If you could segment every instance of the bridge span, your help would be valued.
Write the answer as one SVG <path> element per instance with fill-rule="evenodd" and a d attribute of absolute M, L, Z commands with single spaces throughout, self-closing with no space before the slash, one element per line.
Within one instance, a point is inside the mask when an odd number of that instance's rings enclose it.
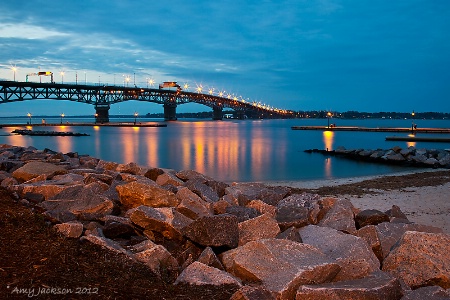
<path fill-rule="evenodd" d="M 46 83 L 7 81 L 0 81 L 0 104 L 19 101 L 45 99 L 65 100 L 95 105 L 95 117 L 97 122 L 101 123 L 105 123 L 109 122 L 109 110 L 111 105 L 117 103 L 134 100 L 139 101 L 151 102 L 164 105 L 164 118 L 168 121 L 176 120 L 176 109 L 178 105 L 189 103 L 198 103 L 213 108 L 213 119 L 220 120 L 223 118 L 223 108 L 232 108 L 236 113 L 238 118 L 244 118 L 247 114 L 252 117 L 267 118 L 289 118 L 294 117 L 294 113 L 291 111 L 273 108 L 253 102 L 250 102 L 229 97 L 221 97 L 209 94 L 184 91 L 179 87 L 175 90 L 162 88 L 157 89 L 153 88 L 147 88 L 104 85 L 91 85 Z"/>

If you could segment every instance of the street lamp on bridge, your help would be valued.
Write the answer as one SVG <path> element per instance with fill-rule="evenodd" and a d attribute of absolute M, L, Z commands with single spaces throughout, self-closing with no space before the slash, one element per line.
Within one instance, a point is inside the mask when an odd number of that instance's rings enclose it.
<path fill-rule="evenodd" d="M 16 73 L 17 69 L 15 66 L 10 69 L 13 71 L 13 76 L 15 82 L 16 80 Z"/>
<path fill-rule="evenodd" d="M 65 116 L 65 114 L 63 113 L 59 116 L 61 117 L 60 124 L 63 124 L 63 119 Z"/>
<path fill-rule="evenodd" d="M 28 119 L 29 117 L 29 122 L 27 122 L 31 125 L 32 124 L 31 119 L 31 115 L 32 117 L 31 113 L 27 113 Z"/>
<path fill-rule="evenodd" d="M 64 83 L 64 72 L 62 71 L 60 72 L 61 78 L 61 83 Z"/>

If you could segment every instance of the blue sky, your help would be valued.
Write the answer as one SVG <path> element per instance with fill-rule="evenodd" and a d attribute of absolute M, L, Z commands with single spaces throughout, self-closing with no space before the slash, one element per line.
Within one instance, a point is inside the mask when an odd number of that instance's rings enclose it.
<path fill-rule="evenodd" d="M 278 108 L 297 110 L 335 110 L 424 112 L 429 111 L 450 112 L 450 2 L 446 0 L 351 1 L 341 0 L 251 1 L 151 1 L 100 0 L 92 1 L 63 1 L 16 0 L 0 2 L 0 79 L 13 80 L 12 66 L 17 67 L 16 80 L 24 81 L 27 73 L 42 71 L 55 72 L 55 82 L 75 82 L 77 76 L 79 82 L 121 84 L 128 75 L 139 86 L 146 86 L 147 79 L 187 83 L 193 91 L 197 85 L 222 91 L 254 101 L 259 101 Z M 29 111 L 35 114 L 94 114 L 94 108 L 88 105 L 63 101 L 44 101 L 40 100 L 0 105 L 0 116 L 20 115 Z M 111 106 L 111 113 L 163 112 L 162 106 L 149 103 L 127 102 Z M 180 105 L 178 111 L 206 111 L 208 107 L 192 104 Z M 29 79 L 38 82 L 37 76 Z"/>

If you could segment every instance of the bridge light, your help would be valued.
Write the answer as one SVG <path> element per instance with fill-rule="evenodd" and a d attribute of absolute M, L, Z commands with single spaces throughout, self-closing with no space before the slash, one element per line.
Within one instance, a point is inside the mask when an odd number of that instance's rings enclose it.
<path fill-rule="evenodd" d="M 136 121 L 138 114 L 136 111 L 134 114 L 134 125 L 136 125 Z"/>
<path fill-rule="evenodd" d="M 65 114 L 63 113 L 59 116 L 61 116 L 60 124 L 64 123 L 63 122 L 63 118 L 65 117 Z"/>
<path fill-rule="evenodd" d="M 13 76 L 15 82 L 16 80 L 16 73 L 17 69 L 14 65 L 11 69 L 13 72 Z"/>
<path fill-rule="evenodd" d="M 61 78 L 61 83 L 65 82 L 64 81 L 64 72 L 62 71 L 60 72 Z"/>
<path fill-rule="evenodd" d="M 224 93 L 223 91 L 220 91 L 218 94 L 219 97 L 223 97 Z"/>
<path fill-rule="evenodd" d="M 188 83 L 185 83 L 183 86 L 184 91 L 185 90 L 188 90 L 189 86 Z"/>
<path fill-rule="evenodd" d="M 210 88 L 208 93 L 211 95 L 213 95 L 214 91 L 214 88 Z"/>
<path fill-rule="evenodd" d="M 27 115 L 29 119 L 29 123 L 31 126 L 31 115 L 32 117 L 31 113 L 27 113 Z"/>
<path fill-rule="evenodd" d="M 198 87 L 197 85 L 197 89 L 196 89 L 198 93 L 201 93 L 203 88 L 202 87 L 200 84 Z"/>

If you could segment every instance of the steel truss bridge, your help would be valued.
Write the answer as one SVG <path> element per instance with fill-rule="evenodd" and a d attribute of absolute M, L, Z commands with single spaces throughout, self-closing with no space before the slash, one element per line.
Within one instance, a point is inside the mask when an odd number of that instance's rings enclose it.
<path fill-rule="evenodd" d="M 100 85 L 60 84 L 54 83 L 19 82 L 13 81 L 0 81 L 0 104 L 21 101 L 43 99 L 66 100 L 94 105 L 96 111 L 95 115 L 96 121 L 102 123 L 109 122 L 109 110 L 111 105 L 117 103 L 134 100 L 139 101 L 151 102 L 164 105 L 164 117 L 166 121 L 176 120 L 176 106 L 187 103 L 197 103 L 205 105 L 213 109 L 213 119 L 220 120 L 223 118 L 223 108 L 230 108 L 234 110 L 238 118 L 243 118 L 247 115 L 254 118 L 290 118 L 294 116 L 294 112 L 290 111 L 272 108 L 257 103 L 240 100 L 228 97 L 221 97 L 213 95 L 200 93 L 183 91 L 179 87 L 175 90 L 169 89 L 163 89 Z"/>

